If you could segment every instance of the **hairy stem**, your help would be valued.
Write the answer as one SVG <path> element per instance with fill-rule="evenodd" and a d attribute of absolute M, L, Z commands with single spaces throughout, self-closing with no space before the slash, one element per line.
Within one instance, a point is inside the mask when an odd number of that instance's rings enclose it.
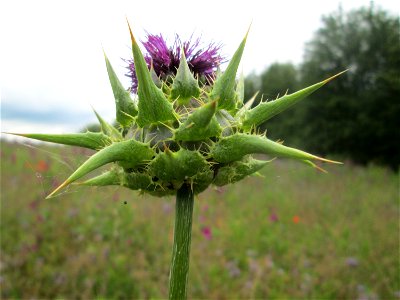
<path fill-rule="evenodd" d="M 176 204 L 176 212 L 174 234 L 173 252 L 170 272 L 169 293 L 169 299 L 186 299 L 187 295 L 187 287 L 189 268 L 192 220 L 194 199 L 193 191 L 189 185 L 185 184 L 177 191 Z"/>

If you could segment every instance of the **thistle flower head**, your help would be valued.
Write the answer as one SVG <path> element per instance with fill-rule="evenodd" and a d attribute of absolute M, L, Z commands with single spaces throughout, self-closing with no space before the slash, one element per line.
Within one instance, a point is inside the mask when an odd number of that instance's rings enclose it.
<path fill-rule="evenodd" d="M 149 69 L 152 67 L 155 73 L 160 80 L 167 82 L 169 78 L 175 76 L 180 63 L 181 57 L 182 47 L 190 70 L 196 78 L 205 84 L 210 83 L 215 77 L 216 71 L 220 64 L 224 62 L 224 58 L 220 54 L 221 45 L 212 43 L 202 49 L 200 38 L 192 40 L 192 36 L 189 40 L 183 42 L 177 34 L 173 45 L 168 46 L 166 41 L 162 35 L 153 35 L 148 33 L 145 41 L 142 43 L 146 51 L 144 57 Z M 131 92 L 136 93 L 138 84 L 134 61 L 128 59 L 128 72 L 127 76 L 131 78 Z"/>
<path fill-rule="evenodd" d="M 211 185 L 222 186 L 236 182 L 258 171 L 272 160 L 257 160 L 253 154 L 264 154 L 274 157 L 282 157 L 294 159 L 319 169 L 314 162 L 335 162 L 292 148 L 268 139 L 265 135 L 256 133 L 256 127 L 300 101 L 317 90 L 339 74 L 296 92 L 282 97 L 270 102 L 262 102 L 253 108 L 245 104 L 243 76 L 237 81 L 236 74 L 245 47 L 247 33 L 223 73 L 215 74 L 216 69 L 223 59 L 218 52 L 220 47 L 212 44 L 204 49 L 199 49 L 199 40 L 180 43 L 178 37 L 172 48 L 167 46 L 162 36 L 148 35 L 148 40 L 143 44 L 147 52 L 144 56 L 130 29 L 133 57 L 130 67 L 132 71 L 133 88 L 137 93 L 137 98 L 133 101 L 128 91 L 123 87 L 106 56 L 106 66 L 115 100 L 118 128 L 112 127 L 95 112 L 102 129 L 101 133 L 88 132 L 84 133 L 52 135 L 40 134 L 21 134 L 26 137 L 63 144 L 81 146 L 98 151 L 86 161 L 60 186 L 50 196 L 67 185 L 77 181 L 94 170 L 107 164 L 111 166 L 108 172 L 80 183 L 97 186 L 118 185 L 159 196 L 173 194 L 184 185 L 190 185 L 194 193 L 199 193 Z M 213 78 L 207 85 L 198 83 L 202 76 L 207 79 Z M 158 76 L 155 80 L 152 72 Z M 149 70 L 150 63 L 154 68 Z M 157 85 L 161 82 L 161 88 Z"/>

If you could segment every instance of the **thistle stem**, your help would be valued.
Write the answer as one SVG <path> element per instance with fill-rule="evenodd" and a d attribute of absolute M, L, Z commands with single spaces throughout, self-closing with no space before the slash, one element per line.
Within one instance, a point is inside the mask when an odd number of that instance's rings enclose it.
<path fill-rule="evenodd" d="M 194 195 L 190 185 L 185 184 L 177 191 L 174 235 L 173 252 L 171 264 L 169 283 L 169 299 L 177 300 L 186 299 L 187 297 L 187 287 L 189 268 L 191 237 L 192 220 L 194 199 Z"/>

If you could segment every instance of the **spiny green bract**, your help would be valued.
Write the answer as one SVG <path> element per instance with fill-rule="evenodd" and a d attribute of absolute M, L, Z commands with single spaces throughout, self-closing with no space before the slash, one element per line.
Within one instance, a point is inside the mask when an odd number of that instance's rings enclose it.
<path fill-rule="evenodd" d="M 313 161 L 334 162 L 281 144 L 270 140 L 265 136 L 254 133 L 256 127 L 301 100 L 321 87 L 335 76 L 292 94 L 288 94 L 272 102 L 261 102 L 258 106 L 244 105 L 244 85 L 243 76 L 237 82 L 236 75 L 248 34 L 246 34 L 223 74 L 219 74 L 211 86 L 201 87 L 189 68 L 183 52 L 176 76 L 167 82 L 162 82 L 151 73 L 129 26 L 131 37 L 134 61 L 138 82 L 138 100 L 134 102 L 123 87 L 106 57 L 106 65 L 116 104 L 116 119 L 120 126 L 118 129 L 107 123 L 96 113 L 102 128 L 102 133 L 86 133 L 61 135 L 21 134 L 26 137 L 63 144 L 80 146 L 93 149 L 98 151 L 83 164 L 60 186 L 49 197 L 53 196 L 57 191 L 103 165 L 112 163 L 111 169 L 101 175 L 78 184 L 93 186 L 119 185 L 159 196 L 174 194 L 184 184 L 190 184 L 195 193 L 200 193 L 210 185 L 221 186 L 236 182 L 258 171 L 269 162 L 255 159 L 252 154 L 265 154 L 275 157 L 283 157 L 295 159 L 315 167 Z"/>

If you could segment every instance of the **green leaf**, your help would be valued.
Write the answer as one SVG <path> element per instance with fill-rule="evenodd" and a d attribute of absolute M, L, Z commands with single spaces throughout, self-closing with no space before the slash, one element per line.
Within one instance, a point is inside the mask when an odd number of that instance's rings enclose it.
<path fill-rule="evenodd" d="M 243 71 L 242 71 L 236 87 L 237 102 L 240 108 L 243 104 L 244 100 L 244 91 L 245 85 L 244 81 L 245 77 L 244 76 Z"/>
<path fill-rule="evenodd" d="M 151 77 L 154 83 L 157 87 L 161 89 L 162 87 L 162 83 L 160 79 L 157 75 L 154 69 L 153 64 L 154 63 L 151 63 L 150 72 Z"/>
<path fill-rule="evenodd" d="M 139 102 L 138 106 L 139 110 L 138 115 L 137 122 L 139 126 L 143 127 L 154 123 L 163 122 L 176 119 L 172 105 L 165 96 L 161 89 L 158 88 L 153 81 L 145 60 L 135 39 L 128 23 L 132 44 L 132 50 L 134 59 L 135 69 L 138 81 L 138 92 Z"/>
<path fill-rule="evenodd" d="M 248 31 L 243 40 L 236 51 L 228 65 L 224 73 L 216 79 L 212 90 L 210 96 L 211 100 L 218 100 L 218 108 L 221 109 L 232 110 L 236 108 L 237 96 L 235 89 L 236 79 L 236 75 L 244 49 L 248 33 Z"/>
<path fill-rule="evenodd" d="M 106 64 L 107 70 L 110 82 L 113 92 L 115 100 L 116 108 L 116 120 L 124 127 L 128 127 L 133 121 L 133 119 L 138 113 L 134 103 L 131 98 L 129 92 L 124 89 L 109 61 L 104 53 Z"/>
<path fill-rule="evenodd" d="M 211 152 L 212 157 L 217 161 L 221 163 L 227 163 L 239 160 L 244 156 L 248 154 L 265 154 L 273 156 L 290 158 L 304 161 L 305 160 L 314 160 L 333 163 L 340 163 L 319 157 L 297 149 L 288 147 L 260 136 L 238 133 L 227 137 L 223 138 L 217 142 Z"/>
<path fill-rule="evenodd" d="M 47 197 L 48 198 L 52 197 L 59 190 L 67 185 L 84 176 L 90 172 L 108 163 L 115 162 L 119 162 L 126 168 L 134 168 L 143 163 L 151 159 L 155 154 L 153 150 L 146 144 L 131 139 L 129 140 L 114 143 L 96 153 L 85 162 L 62 184 Z"/>
<path fill-rule="evenodd" d="M 172 152 L 168 149 L 161 153 L 153 160 L 149 166 L 149 169 L 152 174 L 162 180 L 169 181 L 182 181 L 186 179 L 195 175 L 201 171 L 209 168 L 209 164 L 201 154 L 197 151 L 192 151 L 181 148 L 178 152 Z"/>
<path fill-rule="evenodd" d="M 222 130 L 218 122 L 215 117 L 216 107 L 216 101 L 205 104 L 203 107 L 198 108 L 191 114 L 189 116 L 185 122 L 181 124 L 179 128 L 175 131 L 174 136 L 174 140 L 189 141 L 198 141 L 203 140 L 210 137 L 219 136 Z"/>
<path fill-rule="evenodd" d="M 251 108 L 259 92 L 258 90 L 248 101 L 246 101 L 242 107 L 236 112 L 235 119 L 237 121 L 241 121 L 244 117 L 245 113 L 247 113 Z"/>
<path fill-rule="evenodd" d="M 271 161 L 264 161 L 255 159 L 249 156 L 239 161 L 236 161 L 219 168 L 216 176 L 212 184 L 219 186 L 225 186 L 223 185 L 234 183 L 241 180 L 246 177 L 258 171 L 267 164 Z"/>
<path fill-rule="evenodd" d="M 109 137 L 101 133 L 87 132 L 85 133 L 61 134 L 27 134 L 7 133 L 10 134 L 20 136 L 33 139 L 60 144 L 82 147 L 97 150 L 101 149 L 107 146 L 112 143 Z"/>
<path fill-rule="evenodd" d="M 101 126 L 101 129 L 103 133 L 104 133 L 115 141 L 117 141 L 122 140 L 122 136 L 120 132 L 113 126 L 107 122 L 93 109 L 94 112 Z"/>
<path fill-rule="evenodd" d="M 182 51 L 180 64 L 175 78 L 174 78 L 171 90 L 170 99 L 174 100 L 178 99 L 178 103 L 181 105 L 185 105 L 189 104 L 190 99 L 199 97 L 200 93 L 200 89 L 197 81 L 194 77 L 190 70 L 185 57 L 184 51 Z"/>
<path fill-rule="evenodd" d="M 244 113 L 244 117 L 242 123 L 242 128 L 246 130 L 250 129 L 253 126 L 257 126 L 263 123 L 274 116 L 282 112 L 295 104 L 311 94 L 333 79 L 347 71 L 343 71 L 325 80 L 301 90 L 296 92 L 292 94 L 288 94 L 276 100 L 267 102 L 263 102 L 254 108 Z"/>
<path fill-rule="evenodd" d="M 151 192 L 153 192 L 157 190 L 157 185 L 153 182 L 151 177 L 147 174 L 132 172 L 130 173 L 123 173 L 121 178 L 122 180 L 122 184 L 123 186 L 133 190 L 145 190 Z"/>
<path fill-rule="evenodd" d="M 75 183 L 79 185 L 94 186 L 100 186 L 117 185 L 121 185 L 120 174 L 121 172 L 115 168 L 115 169 L 106 172 L 98 176 L 89 179 L 83 182 Z"/>
<path fill-rule="evenodd" d="M 212 183 L 214 176 L 214 171 L 208 168 L 203 171 L 198 173 L 193 177 L 191 178 L 190 182 L 193 183 L 193 190 L 194 194 L 198 194 L 202 192 Z"/>
<path fill-rule="evenodd" d="M 135 190 L 145 190 L 149 192 L 153 192 L 157 190 L 158 186 L 154 183 L 149 175 L 141 173 L 132 172 L 128 173 L 124 172 L 122 168 L 115 168 L 110 171 L 104 173 L 100 175 L 77 184 L 81 185 L 92 186 L 101 186 L 116 185 L 123 186 L 130 189 Z"/>

